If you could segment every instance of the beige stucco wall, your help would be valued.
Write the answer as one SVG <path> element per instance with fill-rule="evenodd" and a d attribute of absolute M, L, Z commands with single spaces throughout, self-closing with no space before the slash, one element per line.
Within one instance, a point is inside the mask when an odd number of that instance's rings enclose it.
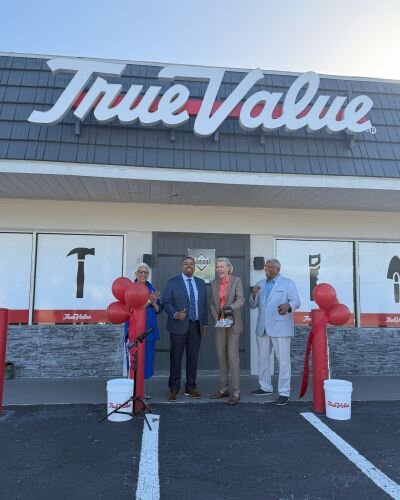
<path fill-rule="evenodd" d="M 2 199 L 0 203 L 0 230 L 74 230 L 117 232 L 137 231 L 141 232 L 164 231 L 226 232 L 281 236 L 332 237 L 357 239 L 362 238 L 375 239 L 399 239 L 400 231 L 400 220 L 397 213 L 382 212 L 322 211 L 291 209 L 275 209 L 224 207 L 209 207 L 193 206 L 80 202 L 9 200 Z"/>

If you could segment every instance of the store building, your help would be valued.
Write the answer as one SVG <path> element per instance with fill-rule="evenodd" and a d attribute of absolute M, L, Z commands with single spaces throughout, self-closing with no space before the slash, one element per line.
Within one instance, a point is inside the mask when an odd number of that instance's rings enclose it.
<path fill-rule="evenodd" d="M 296 280 L 302 301 L 293 348 L 293 373 L 301 373 L 310 311 L 315 306 L 310 295 L 315 284 L 329 281 L 353 314 L 349 325 L 329 330 L 333 374 L 400 374 L 400 291 L 400 82 L 382 80 L 239 70 L 8 54 L 0 54 L 0 306 L 11 309 L 7 358 L 15 362 L 17 377 L 117 376 L 122 370 L 122 327 L 106 324 L 105 309 L 112 300 L 111 282 L 120 275 L 131 276 L 136 264 L 145 260 L 150 264 L 153 284 L 162 290 L 166 280 L 180 272 L 181 257 L 191 252 L 198 260 L 198 273 L 212 272 L 215 257 L 229 256 L 246 289 L 264 276 L 258 257 L 276 256 L 282 263 L 282 273 Z M 246 306 L 243 312 L 246 328 L 241 340 L 242 369 L 256 373 L 256 351 L 253 330 L 255 318 Z M 169 345 L 165 315 L 160 318 L 162 336 L 156 357 L 156 371 L 167 371 Z M 212 330 L 202 346 L 200 369 L 213 371 L 217 367 Z"/>

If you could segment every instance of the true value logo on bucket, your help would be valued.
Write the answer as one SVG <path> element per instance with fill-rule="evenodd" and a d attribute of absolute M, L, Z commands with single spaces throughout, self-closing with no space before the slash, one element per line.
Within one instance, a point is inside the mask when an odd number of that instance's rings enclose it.
<path fill-rule="evenodd" d="M 115 403 L 109 402 L 109 408 L 115 409 L 116 408 L 127 408 L 131 407 L 131 403 L 127 403 L 123 405 L 119 404 L 120 403 Z"/>
<path fill-rule="evenodd" d="M 283 98 L 283 92 L 272 92 L 260 90 L 246 97 L 256 83 L 265 77 L 260 69 L 251 70 L 232 91 L 224 101 L 217 101 L 217 95 L 224 77 L 225 70 L 217 68 L 171 65 L 160 70 L 158 77 L 160 81 L 172 82 L 182 80 L 206 82 L 207 86 L 203 99 L 190 99 L 190 91 L 184 84 L 174 83 L 161 95 L 162 86 L 149 86 L 143 93 L 143 85 L 132 85 L 125 94 L 121 94 L 122 84 L 108 83 L 104 76 L 120 76 L 126 68 L 126 64 L 74 59 L 57 58 L 47 62 L 52 72 L 73 73 L 73 77 L 54 105 L 47 111 L 34 110 L 28 118 L 29 122 L 51 125 L 59 123 L 71 109 L 75 108 L 73 115 L 82 122 L 93 108 L 96 121 L 106 123 L 116 119 L 125 126 L 138 122 L 146 127 L 161 123 L 167 127 L 178 127 L 187 122 L 191 116 L 196 116 L 193 129 L 196 136 L 207 137 L 215 133 L 227 117 L 238 118 L 241 127 L 247 131 L 253 131 L 260 127 L 264 132 L 284 127 L 291 132 L 306 127 L 311 131 L 326 129 L 332 133 L 343 131 L 354 134 L 375 129 L 366 117 L 374 103 L 367 95 L 357 95 L 346 104 L 347 96 L 316 95 L 319 87 L 320 79 L 315 72 L 307 72 L 296 78 Z"/>
<path fill-rule="evenodd" d="M 349 408 L 350 406 L 348 403 L 344 402 L 333 402 L 329 400 L 327 402 L 327 406 L 329 406 L 335 408 Z"/>

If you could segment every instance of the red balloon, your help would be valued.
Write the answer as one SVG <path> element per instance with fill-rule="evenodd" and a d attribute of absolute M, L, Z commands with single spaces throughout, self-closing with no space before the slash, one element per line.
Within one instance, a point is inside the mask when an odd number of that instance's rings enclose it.
<path fill-rule="evenodd" d="M 313 290 L 313 299 L 318 305 L 321 309 L 327 310 L 331 309 L 334 305 L 338 303 L 335 289 L 330 285 L 326 283 L 321 283 L 316 286 Z"/>
<path fill-rule="evenodd" d="M 129 309 L 126 305 L 120 302 L 113 302 L 108 306 L 107 311 L 107 317 L 109 321 L 116 324 L 120 324 L 128 320 L 130 316 Z"/>
<path fill-rule="evenodd" d="M 328 311 L 328 321 L 332 324 L 338 326 L 345 324 L 350 318 L 350 311 L 349 309 L 346 305 L 339 303 L 335 305 Z"/>
<path fill-rule="evenodd" d="M 125 291 L 124 297 L 126 304 L 134 309 L 139 309 L 145 306 L 148 300 L 149 296 L 149 291 L 147 287 L 144 283 L 135 282 L 128 286 Z"/>
<path fill-rule="evenodd" d="M 116 299 L 123 303 L 124 303 L 124 294 L 126 289 L 132 282 L 129 278 L 125 277 L 120 277 L 115 280 L 112 284 L 112 293 Z"/>

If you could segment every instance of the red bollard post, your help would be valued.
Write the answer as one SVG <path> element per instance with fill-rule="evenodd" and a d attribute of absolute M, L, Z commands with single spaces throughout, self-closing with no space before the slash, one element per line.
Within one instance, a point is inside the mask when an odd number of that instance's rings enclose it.
<path fill-rule="evenodd" d="M 6 347 L 8 324 L 8 309 L 0 308 L 0 414 L 2 411 L 3 396 L 4 376 L 6 355 Z"/>
<path fill-rule="evenodd" d="M 327 337 L 326 327 L 328 319 L 325 311 L 320 309 L 313 309 L 311 313 L 313 334 L 312 347 L 313 388 L 313 397 L 312 410 L 318 413 L 325 413 L 325 397 L 323 385 L 324 381 L 329 378 L 328 370 Z"/>

